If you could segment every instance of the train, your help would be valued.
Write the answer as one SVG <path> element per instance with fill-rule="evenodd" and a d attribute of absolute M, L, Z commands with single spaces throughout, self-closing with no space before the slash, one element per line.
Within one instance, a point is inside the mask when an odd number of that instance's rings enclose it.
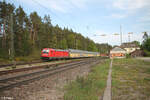
<path fill-rule="evenodd" d="M 81 50 L 69 49 L 65 50 L 59 49 L 48 48 L 44 48 L 43 50 L 42 48 L 41 55 L 41 59 L 46 60 L 60 59 L 64 59 L 67 58 L 65 59 L 70 58 L 77 58 L 92 57 L 99 57 L 100 55 L 100 53 L 96 52 L 85 51 Z"/>

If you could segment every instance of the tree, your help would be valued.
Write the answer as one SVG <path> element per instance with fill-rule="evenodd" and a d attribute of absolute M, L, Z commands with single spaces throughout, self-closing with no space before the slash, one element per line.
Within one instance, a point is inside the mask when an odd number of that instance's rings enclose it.
<path fill-rule="evenodd" d="M 147 32 L 142 32 L 144 33 L 143 38 L 144 40 L 148 39 L 148 35 Z"/>
<path fill-rule="evenodd" d="M 112 48 L 112 46 L 106 43 L 107 44 L 104 43 L 102 44 L 96 44 L 99 52 L 102 53 L 109 53 L 109 52 Z"/>
<path fill-rule="evenodd" d="M 32 41 L 32 45 L 36 46 L 35 45 L 35 43 L 39 44 L 39 43 L 38 39 L 39 41 L 38 34 L 39 30 L 41 27 L 42 21 L 40 16 L 38 16 L 37 12 L 34 12 L 30 14 L 31 26 L 30 25 L 31 29 L 30 27 L 31 30 L 30 37 Z"/>
<path fill-rule="evenodd" d="M 143 36 L 143 39 L 145 40 L 143 40 L 141 48 L 145 51 L 146 55 L 146 56 L 150 56 L 150 38 L 146 32 L 145 32 Z"/>
<path fill-rule="evenodd" d="M 57 48 L 57 39 L 56 34 L 54 34 L 52 40 L 52 42 L 53 40 L 52 45 L 53 43 L 52 48 Z"/>
<path fill-rule="evenodd" d="M 19 8 L 16 9 L 14 18 L 15 18 L 14 28 L 15 38 L 15 51 L 17 56 L 23 56 L 30 55 L 28 54 L 32 51 L 30 42 L 29 37 L 29 32 L 26 28 L 26 24 L 27 24 L 25 20 L 27 19 L 27 17 L 24 11 L 21 7 L 20 5 Z"/>
<path fill-rule="evenodd" d="M 135 45 L 140 46 L 140 42 L 138 41 L 134 41 L 131 43 L 137 44 Z"/>
<path fill-rule="evenodd" d="M 14 5 L 13 5 L 9 3 L 4 2 L 6 1 L 1 2 L 0 0 L 0 25 L 3 36 L 4 37 L 0 38 L 0 57 L 7 58 L 8 60 L 9 54 L 10 40 L 10 15 L 13 14 L 14 16 L 14 9 L 15 9 Z"/>
<path fill-rule="evenodd" d="M 45 22 L 41 23 L 41 24 L 38 34 L 39 47 L 40 49 L 44 48 L 51 47 L 52 43 L 52 27 L 53 29 L 51 22 L 50 16 L 49 15 L 47 16 L 48 15 L 44 16 L 44 20 L 43 21 Z"/>
<path fill-rule="evenodd" d="M 68 48 L 66 39 L 63 39 L 62 42 L 62 49 L 67 49 Z"/>
<path fill-rule="evenodd" d="M 70 48 L 75 49 L 75 35 L 71 33 L 67 35 L 67 42 L 68 48 L 69 48 L 72 49 Z"/>

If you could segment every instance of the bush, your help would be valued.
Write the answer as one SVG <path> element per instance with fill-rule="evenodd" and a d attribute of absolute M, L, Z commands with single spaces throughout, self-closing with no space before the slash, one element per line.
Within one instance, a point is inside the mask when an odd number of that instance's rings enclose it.
<path fill-rule="evenodd" d="M 150 57 L 150 51 L 144 50 L 145 56 Z"/>
<path fill-rule="evenodd" d="M 130 54 L 126 54 L 126 58 L 131 58 L 131 55 Z"/>

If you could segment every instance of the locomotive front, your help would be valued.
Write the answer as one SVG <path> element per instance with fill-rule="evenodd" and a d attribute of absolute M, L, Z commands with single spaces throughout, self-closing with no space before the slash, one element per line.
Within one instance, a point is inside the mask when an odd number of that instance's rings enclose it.
<path fill-rule="evenodd" d="M 41 59 L 48 60 L 49 60 L 49 56 L 50 50 L 49 48 L 44 48 L 41 53 Z"/>

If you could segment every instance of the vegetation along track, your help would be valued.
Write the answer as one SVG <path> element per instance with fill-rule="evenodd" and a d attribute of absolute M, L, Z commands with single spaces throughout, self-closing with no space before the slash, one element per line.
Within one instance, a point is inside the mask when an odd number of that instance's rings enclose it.
<path fill-rule="evenodd" d="M 38 65 L 30 67 L 25 67 L 17 69 L 9 70 L 0 71 L 0 75 L 5 75 L 11 73 L 20 72 L 25 71 L 38 69 L 48 67 L 53 67 L 63 64 L 75 62 L 81 61 L 86 59 L 81 59 L 79 60 L 71 60 L 67 62 L 56 63 L 52 63 L 44 65 L 40 65 L 36 66 Z M 90 59 L 90 58 L 89 57 L 89 59 Z"/>
<path fill-rule="evenodd" d="M 76 62 L 71 63 L 63 65 L 62 65 L 55 67 L 43 70 L 44 71 L 40 71 L 27 74 L 17 76 L 4 79 L 1 79 L 0 82 L 0 92 L 1 92 L 8 89 L 19 86 L 25 84 L 29 83 L 30 82 L 44 78 L 57 73 L 70 69 L 83 65 L 90 64 L 92 62 L 96 62 L 101 60 L 98 59 L 89 59 L 87 60 Z"/>
<path fill-rule="evenodd" d="M 32 64 L 39 63 L 43 63 L 43 61 L 41 60 L 34 60 L 36 61 L 26 62 L 19 62 L 15 64 L 17 65 L 21 65 Z M 12 64 L 1 64 L 0 67 L 1 68 L 12 66 L 14 65 Z"/>

